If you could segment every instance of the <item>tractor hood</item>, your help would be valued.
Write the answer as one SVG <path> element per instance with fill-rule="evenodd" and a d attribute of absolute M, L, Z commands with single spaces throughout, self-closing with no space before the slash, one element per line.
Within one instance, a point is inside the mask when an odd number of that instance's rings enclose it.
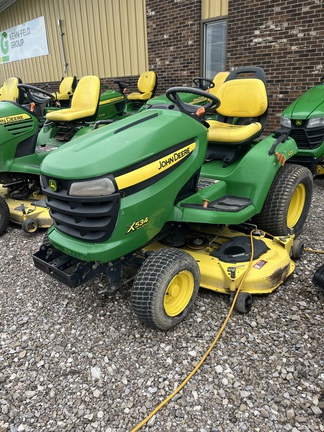
<path fill-rule="evenodd" d="M 38 121 L 36 117 L 18 104 L 12 101 L 0 101 L 0 171 L 3 172 L 9 171 L 15 159 L 24 156 L 29 155 L 33 150 L 33 139 L 38 131 Z"/>
<path fill-rule="evenodd" d="M 324 117 L 324 84 L 320 84 L 312 88 L 302 95 L 295 101 L 284 110 L 282 116 L 288 118 L 298 120 L 306 120 L 311 118 Z"/>
<path fill-rule="evenodd" d="M 106 261 L 117 258 L 136 250 L 157 235 L 173 215 L 175 201 L 183 198 L 196 191 L 197 177 L 205 158 L 207 143 L 207 129 L 198 121 L 166 105 L 165 109 L 149 109 L 96 130 L 74 140 L 49 154 L 44 160 L 41 167 L 41 179 L 43 188 L 53 221 L 54 228 L 50 235 L 50 240 L 55 246 L 84 260 Z M 75 249 L 70 243 L 77 242 Z M 84 245 L 86 253 L 80 252 Z"/>
<path fill-rule="evenodd" d="M 178 159 L 184 156 L 188 145 L 195 142 L 196 150 L 201 156 L 198 165 L 202 163 L 205 154 L 207 143 L 207 129 L 197 121 L 174 109 L 149 109 L 98 129 L 73 140 L 50 154 L 44 159 L 41 168 L 41 173 L 46 176 L 54 177 L 58 179 L 88 179 L 118 172 L 120 174 L 128 171 L 127 167 L 136 167 L 136 165 L 148 165 L 154 161 L 158 164 L 157 169 L 163 168 L 165 164 L 171 163 L 172 157 Z"/>

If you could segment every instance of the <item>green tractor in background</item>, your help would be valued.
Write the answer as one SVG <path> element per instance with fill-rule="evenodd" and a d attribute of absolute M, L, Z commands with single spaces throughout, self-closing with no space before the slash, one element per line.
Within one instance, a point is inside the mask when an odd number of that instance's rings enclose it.
<path fill-rule="evenodd" d="M 126 104 L 126 97 L 118 91 L 113 89 L 109 89 L 102 85 L 99 100 L 99 105 L 96 120 L 104 120 L 117 118 L 123 114 Z M 76 76 L 72 77 L 67 77 L 62 80 L 59 86 L 59 91 L 54 93 L 55 98 L 44 110 L 44 116 L 46 119 L 46 114 L 51 112 L 70 107 L 76 85 Z"/>
<path fill-rule="evenodd" d="M 127 94 L 127 89 L 130 85 L 130 83 L 122 80 L 117 80 L 113 82 L 119 86 L 119 92 L 125 96 L 124 115 L 131 114 L 140 110 L 146 108 L 145 105 L 150 99 L 154 98 L 156 91 L 158 82 L 156 73 L 153 71 L 144 71 L 139 77 L 137 84 L 137 91 Z"/>
<path fill-rule="evenodd" d="M 0 236 L 4 232 L 10 220 L 21 225 L 25 232 L 32 233 L 39 227 L 48 228 L 52 222 L 39 182 L 40 166 L 43 159 L 51 152 L 70 141 L 95 129 L 100 125 L 109 123 L 115 118 L 122 114 L 125 104 L 125 97 L 114 90 L 105 92 L 104 99 L 100 94 L 100 79 L 95 76 L 85 76 L 80 79 L 70 102 L 63 108 L 47 112 L 45 123 L 43 119 L 43 113 L 50 102 L 55 100 L 56 95 L 46 90 L 22 83 L 16 78 L 8 80 L 3 87 L 2 95 L 6 98 L 0 101 Z"/>
<path fill-rule="evenodd" d="M 193 306 L 199 286 L 233 296 L 239 290 L 235 308 L 245 314 L 251 309 L 252 294 L 269 293 L 282 284 L 295 269 L 293 259 L 301 253 L 298 239 L 310 208 L 312 195 L 312 175 L 306 167 L 287 163 L 298 151 L 295 141 L 285 133 L 260 139 L 267 118 L 268 100 L 263 69 L 250 67 L 232 71 L 216 96 L 198 88 L 174 87 L 167 91 L 168 102 L 163 101 L 138 113 L 79 137 L 49 154 L 41 164 L 41 184 L 53 223 L 39 249 L 33 256 L 35 267 L 71 287 L 76 287 L 101 275 L 107 277 L 107 292 L 112 292 L 122 286 L 122 266 L 134 266 L 137 271 L 131 294 L 133 309 L 141 321 L 155 329 L 168 330 L 183 320 Z M 184 92 L 209 101 L 202 106 L 184 102 L 181 97 Z M 217 109 L 217 120 L 206 120 L 204 112 L 212 108 Z"/>
<path fill-rule="evenodd" d="M 282 131 L 287 133 L 295 140 L 298 147 L 298 152 L 291 160 L 291 162 L 303 165 L 309 168 L 314 175 L 320 175 L 324 174 L 324 76 L 320 83 L 303 94 L 283 111 L 281 118 Z"/>
<path fill-rule="evenodd" d="M 23 83 L 21 79 L 16 77 L 11 77 L 6 80 L 1 88 L 0 101 L 12 101 L 17 103 L 38 117 L 41 127 L 46 120 L 46 114 L 62 109 L 71 108 L 72 100 L 77 84 L 76 76 L 62 78 L 57 92 L 52 92 L 49 85 L 45 83 L 44 88 L 40 88 L 27 84 Z M 106 89 L 100 93 L 98 110 L 95 120 L 102 120 L 113 119 L 123 115 L 126 104 L 126 97 L 121 93 L 115 90 Z M 81 92 L 80 86 L 84 88 L 83 82 L 88 79 L 82 76 L 77 94 Z"/>

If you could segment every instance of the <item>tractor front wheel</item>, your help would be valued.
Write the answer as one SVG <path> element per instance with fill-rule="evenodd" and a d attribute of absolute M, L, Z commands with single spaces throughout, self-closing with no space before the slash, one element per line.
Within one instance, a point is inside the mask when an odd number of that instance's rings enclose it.
<path fill-rule="evenodd" d="M 237 311 L 242 314 L 248 314 L 250 311 L 252 307 L 252 295 L 248 293 L 244 292 L 240 293 L 239 292 L 235 305 L 236 312 Z"/>
<path fill-rule="evenodd" d="M 193 305 L 198 293 L 200 282 L 200 275 L 199 266 L 191 255 L 179 249 L 171 248 L 163 248 L 151 254 L 145 261 L 141 267 L 136 277 L 132 290 L 131 299 L 133 308 L 139 319 L 149 327 L 160 330 L 165 331 L 173 327 L 179 323 L 187 316 Z"/>
<path fill-rule="evenodd" d="M 253 222 L 258 226 L 258 228 L 276 236 L 285 236 L 291 233 L 297 236 L 301 233 L 311 205 L 313 185 L 313 180 L 311 172 L 305 167 L 287 163 L 284 167 L 280 168 L 269 191 L 268 195 L 262 209 L 261 213 L 257 215 L 253 218 Z"/>
<path fill-rule="evenodd" d="M 10 217 L 10 211 L 7 203 L 1 196 L 0 198 L 0 236 L 4 233 L 9 223 Z"/>
<path fill-rule="evenodd" d="M 291 258 L 296 261 L 296 260 L 300 259 L 303 254 L 304 250 L 304 246 L 303 242 L 299 239 L 294 239 L 293 245 L 291 249 Z"/>
<path fill-rule="evenodd" d="M 25 233 L 30 234 L 32 234 L 36 232 L 38 227 L 37 223 L 35 220 L 31 219 L 26 219 L 22 224 L 22 229 Z"/>

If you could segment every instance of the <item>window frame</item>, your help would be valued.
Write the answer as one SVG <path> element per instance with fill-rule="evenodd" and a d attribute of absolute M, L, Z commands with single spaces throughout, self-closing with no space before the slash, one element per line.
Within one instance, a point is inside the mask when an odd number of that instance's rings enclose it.
<path fill-rule="evenodd" d="M 226 16 L 216 17 L 204 20 L 201 21 L 201 51 L 200 60 L 201 68 L 200 66 L 201 72 L 201 76 L 206 78 L 213 79 L 217 72 L 224 71 L 226 70 L 227 60 L 227 43 L 228 29 L 228 25 L 227 14 Z M 215 23 L 217 22 L 225 22 L 225 26 L 226 26 L 225 30 L 224 53 L 224 62 L 222 70 L 214 70 L 214 76 L 210 77 L 206 75 L 206 47 L 206 39 L 207 33 L 206 31 L 208 24 Z"/>

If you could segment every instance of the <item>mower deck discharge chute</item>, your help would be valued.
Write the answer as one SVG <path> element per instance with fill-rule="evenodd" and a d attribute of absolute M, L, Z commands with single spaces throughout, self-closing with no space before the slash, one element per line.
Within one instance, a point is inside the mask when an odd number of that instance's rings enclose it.
<path fill-rule="evenodd" d="M 221 88 L 221 98 L 197 88 L 177 87 L 167 90 L 168 103 L 160 103 L 141 112 L 71 141 L 44 159 L 41 169 L 41 182 L 53 222 L 39 250 L 33 256 L 35 266 L 71 287 L 75 287 L 101 274 L 107 275 L 107 291 L 112 292 L 122 284 L 122 266 L 127 265 L 138 269 L 131 295 L 133 308 L 140 320 L 156 329 L 167 330 L 180 322 L 191 310 L 200 286 L 232 296 L 240 288 L 236 308 L 246 314 L 251 308 L 251 294 L 269 293 L 280 285 L 294 270 L 293 258 L 299 255 L 297 237 L 301 232 L 311 204 L 312 176 L 308 168 L 286 163 L 298 150 L 295 141 L 284 134 L 279 136 L 272 135 L 260 140 L 268 108 L 263 69 L 250 67 L 232 71 Z M 179 94 L 193 94 L 208 101 L 203 107 L 185 103 Z M 203 111 L 217 108 L 217 121 L 206 122 Z M 241 107 L 231 105 L 227 95 L 241 103 Z M 248 102 L 249 97 L 253 99 L 252 107 Z"/>

